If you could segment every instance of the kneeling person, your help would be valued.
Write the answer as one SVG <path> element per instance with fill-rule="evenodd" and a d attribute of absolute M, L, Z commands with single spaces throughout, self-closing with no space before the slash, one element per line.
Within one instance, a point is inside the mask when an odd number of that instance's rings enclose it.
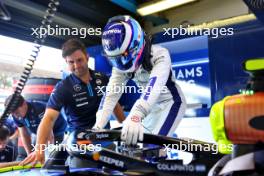
<path fill-rule="evenodd" d="M 18 162 L 15 162 L 17 155 L 17 148 L 13 145 L 11 141 L 9 141 L 9 137 L 10 133 L 7 127 L 5 126 L 1 126 L 0 129 L 0 168 L 6 167 L 13 166 L 18 164 Z"/>
<path fill-rule="evenodd" d="M 22 97 L 24 96 L 19 95 L 17 106 L 13 112 L 11 112 L 11 116 L 12 116 L 15 123 L 16 124 L 21 135 L 22 141 L 24 146 L 27 153 L 27 155 L 32 152 L 33 146 L 30 144 L 35 143 L 35 141 L 32 141 L 32 137 L 31 137 L 30 133 L 36 135 L 38 127 L 43 117 L 45 111 L 46 105 L 47 104 L 37 101 L 27 101 Z M 67 124 L 64 118 L 60 115 L 60 116 L 56 121 L 52 132 L 51 130 L 49 139 L 50 143 L 53 143 L 58 144 L 62 142 L 67 125 Z M 5 107 L 9 103 L 13 95 L 11 95 L 6 99 L 5 103 Z"/>

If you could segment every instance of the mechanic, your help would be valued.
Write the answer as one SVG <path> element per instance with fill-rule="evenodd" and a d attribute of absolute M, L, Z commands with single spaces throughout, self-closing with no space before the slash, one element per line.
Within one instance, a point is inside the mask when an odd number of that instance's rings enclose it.
<path fill-rule="evenodd" d="M 17 149 L 11 141 L 9 141 L 9 139 L 10 133 L 8 128 L 4 125 L 0 127 L 0 168 L 6 167 L 13 166 L 18 164 L 18 162 L 15 162 L 17 155 Z"/>
<path fill-rule="evenodd" d="M 44 146 L 39 144 L 47 144 L 48 136 L 58 116 L 61 109 L 64 108 L 70 132 L 79 129 L 91 129 L 95 123 L 96 119 L 96 112 L 100 104 L 101 99 L 103 95 L 102 88 L 106 86 L 108 81 L 108 77 L 98 72 L 90 70 L 88 67 L 89 56 L 83 43 L 77 39 L 70 39 L 63 44 L 62 49 L 62 55 L 66 62 L 71 73 L 71 74 L 57 84 L 54 89 L 49 99 L 43 119 L 39 127 L 37 135 L 37 151 L 20 163 L 22 165 L 32 162 L 34 164 L 39 161 L 39 162 L 44 163 L 45 157 L 42 151 L 44 150 Z M 115 109 L 115 114 L 119 122 L 122 122 L 125 118 L 121 107 L 118 103 Z M 84 162 L 75 157 L 70 162 L 70 167 L 86 167 Z"/>
<path fill-rule="evenodd" d="M 22 142 L 25 148 L 27 155 L 32 152 L 35 141 L 35 139 L 32 140 L 32 134 L 36 135 L 37 133 L 37 129 L 43 117 L 45 111 L 46 105 L 45 103 L 38 101 L 26 101 L 22 95 L 19 95 L 18 100 L 15 107 L 14 108 L 15 110 L 11 112 L 11 116 L 13 117 L 13 120 L 17 127 L 21 136 Z M 60 143 L 63 141 L 64 135 L 65 130 L 67 126 L 67 124 L 63 116 L 61 115 L 60 115 L 54 126 L 53 131 L 53 132 L 49 134 L 49 139 L 50 143 Z M 5 107 L 9 103 L 13 95 L 11 95 L 6 99 L 5 103 Z M 23 160 L 23 156 L 19 156 L 22 157 Z"/>
<path fill-rule="evenodd" d="M 10 133 L 10 137 L 9 138 L 11 142 L 15 145 L 17 145 L 18 135 L 18 130 L 16 124 L 14 122 L 13 118 L 10 116 L 9 116 L 4 123 L 4 125 L 8 128 Z"/>
<path fill-rule="evenodd" d="M 103 50 L 106 57 L 113 67 L 111 76 L 107 88 L 105 96 L 102 100 L 100 108 L 97 113 L 97 120 L 94 128 L 99 129 L 104 128 L 107 123 L 112 112 L 122 93 L 122 91 L 116 91 L 119 90 L 128 90 L 124 87 L 129 79 L 133 79 L 139 87 L 144 87 L 141 97 L 136 101 L 123 124 L 121 139 L 126 141 L 126 144 L 136 144 L 138 140 L 142 141 L 143 137 L 144 127 L 147 133 L 157 134 L 170 136 L 174 133 L 177 126 L 184 115 L 186 107 L 185 98 L 180 88 L 176 83 L 174 75 L 172 74 L 171 59 L 168 50 L 158 45 L 152 45 L 150 37 L 147 36 L 137 21 L 129 16 L 117 16 L 110 19 L 103 30 L 102 39 Z"/>

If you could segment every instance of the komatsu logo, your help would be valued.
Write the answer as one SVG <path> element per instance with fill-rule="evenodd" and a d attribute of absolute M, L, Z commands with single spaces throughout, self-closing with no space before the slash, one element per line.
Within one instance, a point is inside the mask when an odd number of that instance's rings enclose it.
<path fill-rule="evenodd" d="M 103 32 L 103 35 L 112 34 L 118 34 L 122 32 L 120 29 L 113 29 Z"/>
<path fill-rule="evenodd" d="M 102 154 L 99 158 L 99 160 L 111 165 L 115 165 L 115 166 L 123 168 L 124 166 L 124 162 L 119 160 L 115 159 L 105 156 L 102 156 Z"/>

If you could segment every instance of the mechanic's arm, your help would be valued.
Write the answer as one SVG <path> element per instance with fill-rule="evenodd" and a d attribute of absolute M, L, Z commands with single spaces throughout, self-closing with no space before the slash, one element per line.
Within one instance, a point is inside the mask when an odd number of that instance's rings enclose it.
<path fill-rule="evenodd" d="M 38 128 L 37 135 L 37 140 L 36 144 L 35 151 L 19 164 L 21 165 L 25 165 L 31 163 L 34 165 L 38 162 L 39 162 L 42 164 L 44 163 L 45 159 L 44 150 L 45 152 L 45 147 L 47 143 L 51 133 L 53 129 L 54 124 L 58 117 L 59 113 L 59 111 L 50 108 L 46 108 L 44 116 Z"/>
<path fill-rule="evenodd" d="M 50 133 L 50 135 L 47 142 L 49 143 L 47 144 L 54 144 L 55 140 L 54 138 L 53 129 Z"/>
<path fill-rule="evenodd" d="M 18 138 L 18 133 L 19 135 L 18 129 L 16 129 L 13 135 L 8 138 L 11 140 Z"/>
<path fill-rule="evenodd" d="M 32 152 L 32 148 L 33 148 L 31 144 L 31 137 L 29 133 L 28 132 L 27 128 L 24 126 L 20 127 L 18 127 L 19 132 L 22 140 L 23 145 L 25 148 L 27 155 L 28 155 Z"/>
<path fill-rule="evenodd" d="M 9 167 L 13 166 L 17 166 L 18 165 L 20 161 L 15 161 L 13 162 L 8 162 L 0 163 L 0 168 Z"/>
<path fill-rule="evenodd" d="M 52 134 L 54 124 L 58 117 L 60 112 L 56 110 L 49 108 L 48 107 L 45 111 L 45 113 L 43 119 L 42 119 L 40 124 L 38 128 L 37 137 L 37 143 L 36 141 L 37 147 L 37 153 L 43 153 L 44 149 L 45 149 L 43 144 L 47 144 L 47 143 L 50 138 L 51 132 Z"/>
<path fill-rule="evenodd" d="M 114 109 L 114 114 L 116 117 L 119 123 L 122 123 L 125 119 L 124 111 L 123 110 L 122 106 L 118 103 L 117 103 Z"/>

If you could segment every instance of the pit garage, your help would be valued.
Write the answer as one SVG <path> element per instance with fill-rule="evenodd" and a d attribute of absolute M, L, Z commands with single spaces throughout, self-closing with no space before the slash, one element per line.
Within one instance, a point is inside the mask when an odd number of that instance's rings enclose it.
<path fill-rule="evenodd" d="M 196 176 L 237 175 L 264 175 L 264 106 L 264 0 L 184 0 L 180 1 L 172 0 L 96 0 L 0 0 L 0 106 L 1 110 L 0 127 L 0 174 L 5 175 L 160 175 Z M 62 132 L 63 140 L 59 143 L 42 140 L 45 129 L 52 130 L 50 124 L 54 125 L 53 116 L 49 116 L 50 109 L 55 110 L 67 123 Z M 32 115 L 32 120 L 26 120 L 30 112 L 21 115 L 19 101 L 22 94 L 26 102 L 40 102 L 46 105 L 39 115 Z M 75 38 L 86 46 L 84 50 L 71 48 L 70 54 L 65 53 L 65 42 Z M 119 83 L 123 78 L 128 80 L 122 82 L 122 89 L 117 93 L 108 88 Z M 75 58 L 76 50 L 85 53 L 85 65 L 81 65 L 81 55 Z M 107 117 L 106 127 L 97 121 L 110 111 Z M 42 144 L 45 148 L 45 158 L 40 159 L 39 150 Z M 122 111 L 122 121 L 115 112 L 118 104 Z M 4 160 L 12 155 L 8 151 L 11 144 L 14 158 L 10 161 Z M 153 91 L 158 83 L 164 90 Z M 17 157 L 23 149 L 24 155 L 20 161 Z M 72 166 L 72 158 L 79 160 Z M 19 123 L 13 118 L 22 119 L 23 123 Z M 27 145 L 31 146 L 31 151 L 27 151 Z M 167 97 L 166 90 L 171 93 Z M 27 138 L 23 130 L 27 130 Z M 7 97 L 12 94 L 9 102 Z M 168 57 L 170 62 L 164 62 Z M 53 128 L 54 135 L 57 129 Z M 184 103 L 186 108 L 181 108 Z M 25 139 L 31 139 L 29 143 Z"/>

